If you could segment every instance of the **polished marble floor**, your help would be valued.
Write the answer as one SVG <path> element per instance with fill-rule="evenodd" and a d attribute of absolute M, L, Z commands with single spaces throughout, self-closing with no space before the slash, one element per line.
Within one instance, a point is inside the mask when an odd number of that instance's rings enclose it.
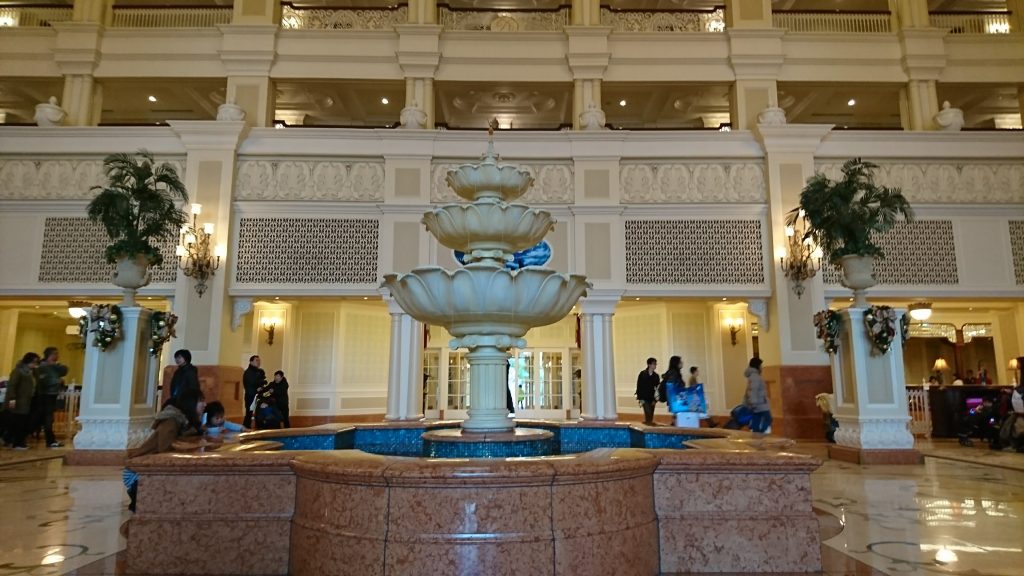
<path fill-rule="evenodd" d="M 900 575 L 1016 576 L 1024 573 L 1024 471 L 1011 469 L 1024 464 L 1024 454 L 1001 453 L 996 459 L 978 452 L 961 452 L 967 461 L 928 457 L 923 466 L 859 466 L 828 460 L 812 477 L 814 502 L 819 511 L 835 517 L 823 521 L 823 555 L 825 576 L 885 574 Z M 121 574 L 117 554 L 126 544 L 119 530 L 129 516 L 118 467 L 66 467 L 57 459 L 5 464 L 0 461 L 0 576 L 99 575 Z M 928 443 L 921 446 L 926 454 L 929 450 L 956 451 L 956 444 Z M 825 445 L 801 444 L 798 450 L 818 455 L 824 454 Z M 999 467 L 975 462 L 998 461 Z"/>

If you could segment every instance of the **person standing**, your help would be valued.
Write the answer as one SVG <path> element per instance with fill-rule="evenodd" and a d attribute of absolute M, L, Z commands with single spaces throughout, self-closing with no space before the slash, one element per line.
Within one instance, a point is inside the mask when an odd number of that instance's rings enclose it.
<path fill-rule="evenodd" d="M 38 354 L 30 352 L 25 354 L 11 373 L 8 382 L 6 400 L 9 416 L 9 424 L 12 429 L 12 443 L 15 450 L 27 450 L 26 438 L 30 430 L 30 415 L 32 400 L 35 393 L 36 383 L 34 372 L 38 366 L 40 358 Z"/>
<path fill-rule="evenodd" d="M 654 415 L 657 398 L 656 394 L 660 383 L 660 378 L 657 372 L 657 359 L 652 357 L 647 359 L 647 367 L 639 373 L 637 379 L 635 395 L 640 402 L 644 412 L 644 424 L 650 425 L 654 425 Z"/>
<path fill-rule="evenodd" d="M 192 357 L 191 352 L 185 348 L 174 352 L 174 358 L 177 368 L 172 377 L 170 387 L 171 389 L 170 398 L 174 399 L 184 394 L 200 394 L 200 385 L 197 368 L 191 363 Z"/>
<path fill-rule="evenodd" d="M 770 426 L 772 421 L 765 383 L 761 374 L 761 367 L 763 362 L 760 358 L 754 357 L 749 362 L 744 374 L 747 379 L 747 385 L 744 402 L 753 414 L 750 424 L 750 431 L 757 433 L 766 433 Z"/>
<path fill-rule="evenodd" d="M 243 422 L 243 426 L 247 428 L 252 428 L 252 424 L 253 412 L 252 405 L 260 388 L 266 384 L 265 372 L 261 367 L 261 358 L 257 355 L 252 355 L 249 360 L 249 364 L 243 375 L 244 401 L 245 414 Z"/>
<path fill-rule="evenodd" d="M 35 407 L 33 411 L 31 430 L 38 430 L 39 425 L 43 427 L 47 446 L 51 448 L 58 448 L 64 445 L 56 440 L 53 428 L 54 414 L 59 394 L 63 385 L 63 378 L 68 374 L 68 368 L 58 362 L 59 358 L 59 349 L 51 346 L 44 350 L 43 359 L 36 370 L 36 377 L 37 383 L 34 401 Z"/>
<path fill-rule="evenodd" d="M 289 384 L 283 372 L 279 370 L 274 373 L 274 381 L 273 385 L 275 402 L 281 417 L 284 428 L 290 428 L 289 409 L 289 398 L 288 394 Z"/>
<path fill-rule="evenodd" d="M 697 366 L 691 366 L 689 370 L 689 376 L 687 380 L 687 387 L 693 387 L 700 383 L 699 374 L 699 370 Z"/>

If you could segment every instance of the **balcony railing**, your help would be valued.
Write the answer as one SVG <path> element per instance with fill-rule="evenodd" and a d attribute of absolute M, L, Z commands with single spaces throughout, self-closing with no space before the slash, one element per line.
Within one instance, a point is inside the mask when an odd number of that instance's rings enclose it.
<path fill-rule="evenodd" d="M 560 31 L 571 22 L 570 6 L 561 6 L 553 9 L 503 10 L 453 8 L 446 6 L 439 6 L 440 23 L 444 30 L 509 32 L 532 31 Z"/>
<path fill-rule="evenodd" d="M 621 10 L 601 7 L 601 25 L 609 26 L 618 32 L 723 32 L 725 28 L 725 15 L 722 9 L 706 11 L 686 10 Z"/>
<path fill-rule="evenodd" d="M 947 12 L 943 13 L 930 13 L 930 24 L 936 28 L 946 29 L 950 34 L 973 35 L 1009 34 L 1011 30 L 1010 19 L 1011 12 Z"/>
<path fill-rule="evenodd" d="M 286 29 L 309 30 L 391 30 L 395 25 L 407 23 L 408 11 L 405 5 L 380 8 L 335 7 L 299 8 L 285 4 L 282 9 L 281 27 Z"/>
<path fill-rule="evenodd" d="M 113 6 L 111 27 L 118 28 L 212 28 L 219 25 L 231 23 L 233 9 L 229 7 L 200 6 L 151 7 L 135 6 Z"/>
<path fill-rule="evenodd" d="M 50 5 L 36 5 L 27 4 L 23 5 L 10 5 L 0 6 L 0 28 L 5 27 L 48 27 L 54 22 L 68 21 L 72 19 L 73 8 Z"/>
<path fill-rule="evenodd" d="M 892 32 L 891 21 L 891 16 L 889 12 L 843 12 L 821 11 L 776 11 L 772 13 L 774 26 L 793 32 L 856 33 L 875 33 L 880 34 Z"/>

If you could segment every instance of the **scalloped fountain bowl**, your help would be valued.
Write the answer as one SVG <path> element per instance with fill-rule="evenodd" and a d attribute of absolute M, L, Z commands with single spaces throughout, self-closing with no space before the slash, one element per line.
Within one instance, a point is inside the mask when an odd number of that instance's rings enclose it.
<path fill-rule="evenodd" d="M 482 164 L 465 164 L 447 172 L 446 183 L 461 197 L 472 202 L 485 199 L 511 201 L 520 197 L 532 186 L 534 179 L 530 173 L 511 165 L 498 165 L 493 156 L 488 156 Z"/>
<path fill-rule="evenodd" d="M 490 203 L 473 204 L 450 204 L 442 206 L 424 215 L 422 221 L 428 230 L 443 246 L 468 253 L 475 251 L 497 251 L 511 253 L 537 245 L 554 226 L 555 219 L 549 213 L 520 204 Z"/>
<path fill-rule="evenodd" d="M 452 271 L 436 267 L 417 268 L 406 274 L 389 274 L 384 277 L 384 284 L 401 307 L 420 322 L 443 326 L 455 337 L 474 336 L 505 335 L 516 338 L 522 337 L 530 328 L 552 324 L 563 318 L 590 286 L 584 276 L 560 273 L 546 268 L 527 267 L 516 271 L 480 264 L 470 264 Z"/>

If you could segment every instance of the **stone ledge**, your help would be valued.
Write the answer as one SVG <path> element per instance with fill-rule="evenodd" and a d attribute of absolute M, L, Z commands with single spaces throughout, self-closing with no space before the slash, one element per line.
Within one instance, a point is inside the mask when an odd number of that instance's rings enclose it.
<path fill-rule="evenodd" d="M 859 449 L 836 445 L 829 445 L 828 450 L 828 457 L 832 459 L 862 465 L 918 465 L 923 464 L 923 455 L 915 449 Z"/>

